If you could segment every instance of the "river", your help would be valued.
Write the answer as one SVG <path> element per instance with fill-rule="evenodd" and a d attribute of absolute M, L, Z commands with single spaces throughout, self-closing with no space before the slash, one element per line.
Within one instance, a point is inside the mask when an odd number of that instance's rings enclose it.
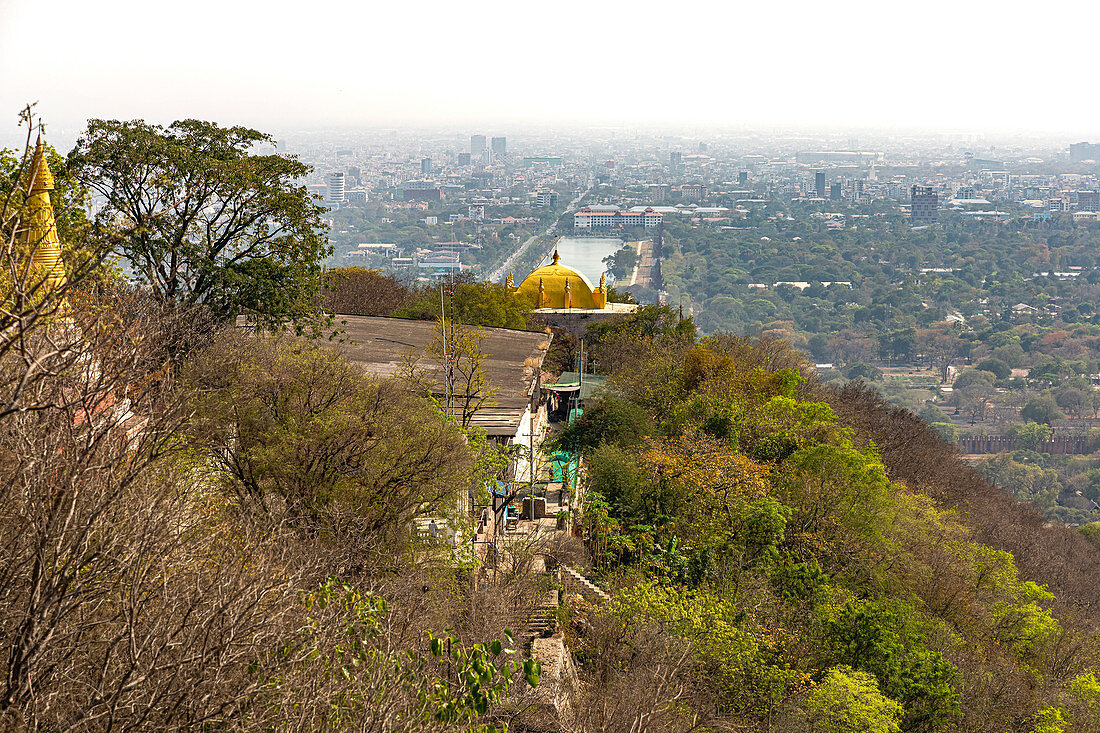
<path fill-rule="evenodd" d="M 602 259 L 622 248 L 623 240 L 618 238 L 588 237 L 560 237 L 557 242 L 556 247 L 560 257 L 560 263 L 584 274 L 594 286 L 598 285 L 600 277 L 605 271 L 607 266 Z M 548 264 L 552 258 L 551 252 L 541 264 Z"/>

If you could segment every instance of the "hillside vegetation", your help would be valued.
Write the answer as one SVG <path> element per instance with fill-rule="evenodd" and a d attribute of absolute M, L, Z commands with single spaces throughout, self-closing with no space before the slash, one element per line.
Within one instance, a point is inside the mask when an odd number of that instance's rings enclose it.
<path fill-rule="evenodd" d="M 573 618 L 574 646 L 601 699 L 618 701 L 598 712 L 613 719 L 641 705 L 654 710 L 653 729 L 809 730 L 1000 731 L 1094 730 L 1098 722 L 1095 631 L 1097 555 L 1084 539 L 1064 528 L 1045 527 L 1033 510 L 990 487 L 921 421 L 858 386 L 829 391 L 808 378 L 804 357 L 783 342 L 718 335 L 701 339 L 670 315 L 646 310 L 634 328 L 605 327 L 595 351 L 613 388 L 560 436 L 560 445 L 584 453 L 589 473 L 586 525 L 592 561 L 615 598 L 604 610 L 581 609 Z"/>

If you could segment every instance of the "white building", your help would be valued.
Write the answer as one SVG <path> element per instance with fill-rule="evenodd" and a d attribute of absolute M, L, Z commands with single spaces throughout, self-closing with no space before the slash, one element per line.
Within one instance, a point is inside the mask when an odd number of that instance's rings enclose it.
<path fill-rule="evenodd" d="M 329 206 L 338 206 L 346 201 L 345 190 L 345 173 L 341 171 L 335 171 L 329 173 L 326 179 L 326 191 L 324 203 Z"/>
<path fill-rule="evenodd" d="M 622 211 L 617 208 L 610 210 L 593 206 L 574 213 L 574 229 L 626 228 L 635 228 L 642 227 L 648 229 L 656 228 L 660 225 L 663 215 L 649 207 L 639 211 L 633 209 L 628 211 Z"/>

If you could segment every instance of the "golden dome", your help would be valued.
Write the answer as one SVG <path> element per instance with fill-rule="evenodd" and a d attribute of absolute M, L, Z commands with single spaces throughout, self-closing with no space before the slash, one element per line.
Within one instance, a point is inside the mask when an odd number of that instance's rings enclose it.
<path fill-rule="evenodd" d="M 552 263 L 538 268 L 531 272 L 517 288 L 513 288 L 512 292 L 527 299 L 535 308 L 549 308 L 562 309 L 569 308 L 592 309 L 601 309 L 606 307 L 606 289 L 603 278 L 598 288 L 593 287 L 592 283 L 581 273 L 559 263 L 559 253 L 555 250 Z"/>

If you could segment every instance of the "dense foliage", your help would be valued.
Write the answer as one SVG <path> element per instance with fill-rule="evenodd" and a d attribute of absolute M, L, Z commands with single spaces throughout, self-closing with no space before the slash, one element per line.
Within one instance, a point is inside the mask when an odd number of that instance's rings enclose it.
<path fill-rule="evenodd" d="M 589 472 L 585 519 L 592 562 L 608 587 L 616 589 L 599 634 L 590 620 L 574 627 L 574 641 L 587 668 L 610 690 L 618 674 L 640 674 L 625 663 L 607 670 L 607 634 L 658 647 L 686 650 L 687 658 L 657 655 L 684 692 L 664 720 L 671 730 L 693 717 L 716 728 L 731 719 L 751 730 L 1031 731 L 1058 712 L 1064 730 L 1089 730 L 1094 714 L 1087 699 L 1078 688 L 1096 658 L 1095 619 L 1080 611 L 1095 604 L 1095 592 L 1076 580 L 1048 572 L 1031 556 L 1020 570 L 1014 554 L 1060 543 L 1096 567 L 1094 550 L 1067 530 L 1041 529 L 1024 509 L 1011 509 L 1018 536 L 1006 542 L 1003 523 L 989 519 L 984 506 L 1004 512 L 1013 500 L 987 487 L 982 510 L 962 511 L 955 484 L 939 474 L 953 470 L 973 487 L 983 486 L 926 427 L 916 427 L 906 450 L 893 437 L 906 423 L 865 391 L 828 392 L 814 383 L 803 357 L 783 342 L 719 336 L 697 339 L 667 312 L 657 308 L 634 329 L 604 330 L 601 349 L 625 357 L 600 362 L 611 366 L 611 391 L 562 434 L 559 444 L 584 454 Z M 911 477 L 930 461 L 944 467 L 921 482 Z"/>
<path fill-rule="evenodd" d="M 178 121 L 165 128 L 140 121 L 92 120 L 68 158 L 68 166 L 77 180 L 102 199 L 95 222 L 100 238 L 126 263 L 135 278 L 162 301 L 204 305 L 221 320 L 244 313 L 267 325 L 304 321 L 313 314 L 321 261 L 330 250 L 321 230 L 320 209 L 297 182 L 310 168 L 291 157 L 254 154 L 252 146 L 272 142 L 272 137 L 245 127 L 223 128 L 214 123 L 195 120 Z"/>

